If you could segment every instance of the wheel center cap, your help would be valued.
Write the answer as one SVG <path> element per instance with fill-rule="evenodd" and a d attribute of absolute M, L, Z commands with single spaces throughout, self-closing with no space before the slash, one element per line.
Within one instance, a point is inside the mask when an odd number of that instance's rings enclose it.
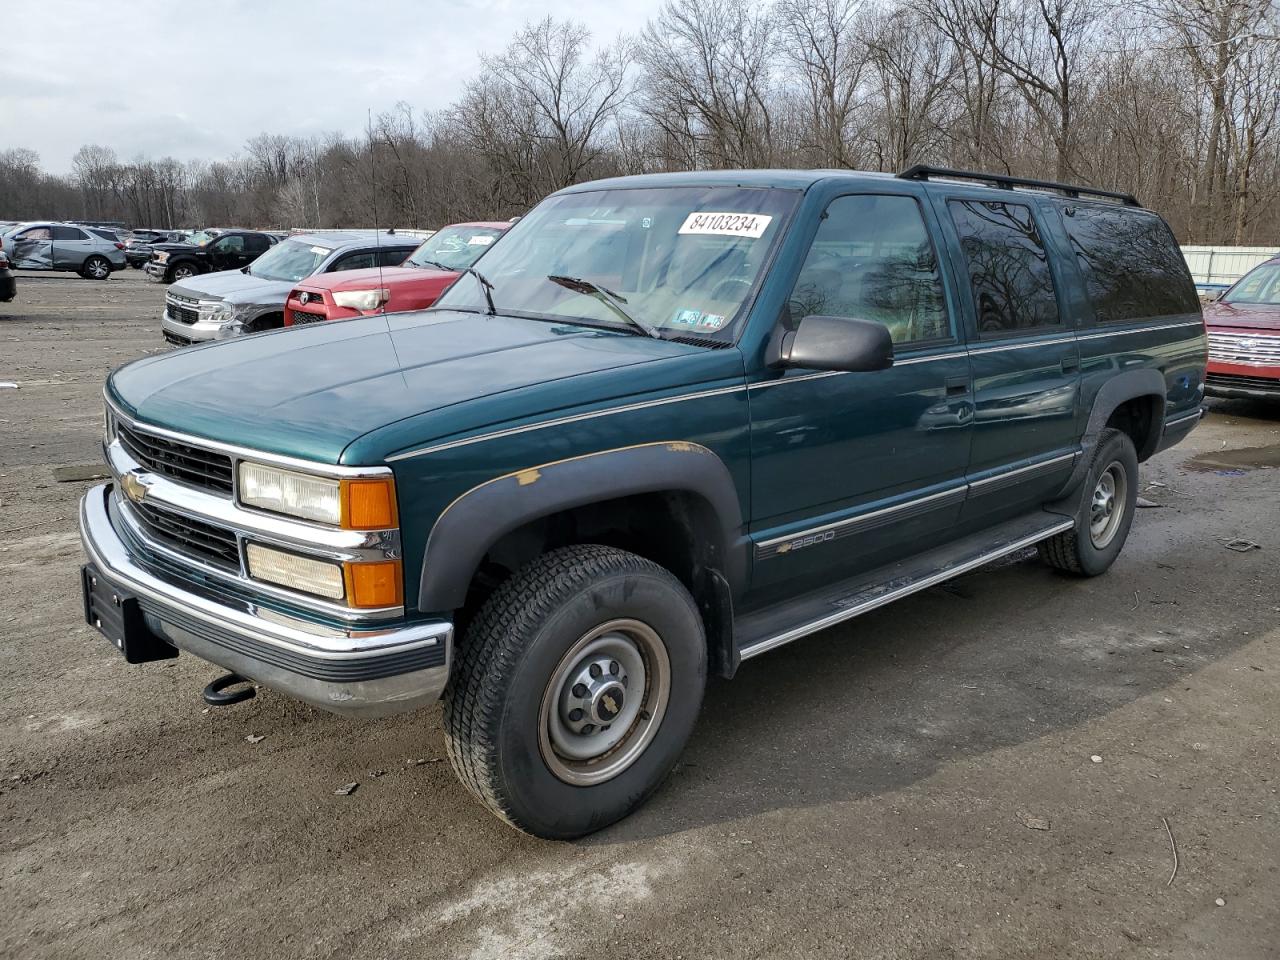
<path fill-rule="evenodd" d="M 606 724 L 611 723 L 622 711 L 625 701 L 625 691 L 620 683 L 609 683 L 596 693 L 592 701 L 592 712 L 599 723 Z"/>

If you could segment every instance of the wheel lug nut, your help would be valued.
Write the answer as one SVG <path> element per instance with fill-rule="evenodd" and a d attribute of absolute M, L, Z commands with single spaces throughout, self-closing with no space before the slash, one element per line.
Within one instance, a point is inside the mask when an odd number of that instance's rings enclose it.
<path fill-rule="evenodd" d="M 583 699 L 588 695 L 588 689 L 584 684 L 579 683 L 574 685 L 571 692 L 576 698 Z"/>
<path fill-rule="evenodd" d="M 568 717 L 571 722 L 578 722 L 583 718 L 584 714 L 582 710 L 578 708 L 574 708 L 568 715 Z"/>
<path fill-rule="evenodd" d="M 591 734 L 595 732 L 595 724 L 589 723 L 584 725 L 581 732 L 585 735 Z"/>
<path fill-rule="evenodd" d="M 603 671 L 598 663 L 592 663 L 589 669 L 589 672 L 592 678 L 598 678 L 602 675 Z"/>
<path fill-rule="evenodd" d="M 610 674 L 616 676 L 620 673 L 620 664 L 616 661 L 611 661 L 609 668 Z"/>

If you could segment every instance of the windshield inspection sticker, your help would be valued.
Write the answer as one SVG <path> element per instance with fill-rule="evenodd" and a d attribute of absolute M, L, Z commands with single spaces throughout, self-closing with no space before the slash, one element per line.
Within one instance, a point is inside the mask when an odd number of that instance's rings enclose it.
<path fill-rule="evenodd" d="M 469 238 L 467 242 L 468 245 L 477 245 L 486 246 L 492 244 L 495 238 L 491 236 L 485 236 L 477 235 Z"/>
<path fill-rule="evenodd" d="M 689 215 L 677 232 L 683 235 L 688 234 L 742 237 L 755 239 L 760 238 L 773 219 L 773 216 L 725 212 L 694 212 Z"/>
<path fill-rule="evenodd" d="M 725 325 L 726 319 L 723 315 L 707 314 L 703 314 L 700 318 L 694 325 L 695 329 L 701 331 L 710 332 L 717 331 Z"/>
<path fill-rule="evenodd" d="M 701 311 L 693 309 L 683 309 L 676 312 L 671 322 L 671 326 L 676 327 L 682 327 L 691 329 L 695 328 L 702 318 Z"/>

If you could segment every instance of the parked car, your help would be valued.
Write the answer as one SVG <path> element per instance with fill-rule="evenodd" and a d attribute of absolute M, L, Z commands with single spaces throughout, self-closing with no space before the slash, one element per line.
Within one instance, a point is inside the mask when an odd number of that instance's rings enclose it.
<path fill-rule="evenodd" d="M 16 279 L 10 267 L 9 261 L 5 253 L 0 248 L 0 302 L 10 302 L 16 297 Z"/>
<path fill-rule="evenodd" d="M 150 228 L 136 228 L 131 230 L 129 236 L 125 241 L 128 248 L 136 244 L 145 244 L 170 241 L 179 231 Z"/>
<path fill-rule="evenodd" d="M 129 267 L 142 270 L 150 259 L 156 244 L 184 244 L 188 242 L 187 236 L 180 232 L 161 234 L 145 239 L 137 236 L 125 241 L 125 256 Z"/>
<path fill-rule="evenodd" d="M 107 280 L 112 271 L 126 267 L 123 243 L 102 238 L 90 228 L 63 223 L 39 221 L 22 223 L 8 229 L 0 239 L 14 269 L 56 270 L 76 272 L 87 279 Z"/>
<path fill-rule="evenodd" d="M 1280 399 L 1280 255 L 1257 266 L 1233 285 L 1215 302 L 1205 308 L 1205 319 L 1208 329 L 1209 355 L 1206 389 L 1210 395 L 1221 397 L 1247 397 Z"/>
<path fill-rule="evenodd" d="M 1118 556 L 1134 519 L 1139 463 L 1184 438 L 1201 417 L 1207 339 L 1192 281 L 1167 224 L 1131 198 L 1080 187 L 917 167 L 893 177 L 831 171 L 715 171 L 622 178 L 572 186 L 541 202 L 427 311 L 322 324 L 132 363 L 108 377 L 106 456 L 115 481 L 90 489 L 81 506 L 86 616 L 133 663 L 188 653 L 334 713 L 378 717 L 443 698 L 449 759 L 474 796 L 510 825 L 545 838 L 573 838 L 612 823 L 646 800 L 675 763 L 698 715 L 708 675 L 733 676 L 739 663 L 1035 544 L 1048 565 L 1081 577 L 1104 573 Z"/>
<path fill-rule="evenodd" d="M 264 232 L 239 230 L 225 231 L 206 230 L 194 234 L 182 243 L 152 243 L 152 254 L 144 269 L 148 278 L 157 282 L 170 283 L 206 273 L 244 268 L 277 243 L 276 237 Z"/>
<path fill-rule="evenodd" d="M 460 276 L 459 271 L 472 265 L 512 225 L 506 222 L 476 222 L 451 225 L 438 231 L 420 245 L 402 264 L 392 268 L 355 270 L 336 275 L 315 275 L 298 284 L 290 293 L 285 305 L 285 326 L 347 318 L 378 313 L 393 313 L 424 309 L 430 306 L 450 284 Z"/>
<path fill-rule="evenodd" d="M 378 263 L 399 264 L 415 249 L 418 241 L 388 233 L 377 234 L 370 230 L 293 236 L 281 242 L 249 266 L 174 282 L 167 292 L 161 330 L 168 341 L 180 345 L 262 331 L 283 326 L 286 296 L 298 281 L 317 274 L 361 269 Z M 225 237 L 217 239 L 211 246 L 218 246 Z"/>

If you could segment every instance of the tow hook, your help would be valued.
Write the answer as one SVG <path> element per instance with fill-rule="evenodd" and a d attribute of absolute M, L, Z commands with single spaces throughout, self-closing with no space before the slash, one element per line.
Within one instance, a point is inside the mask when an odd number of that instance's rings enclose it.
<path fill-rule="evenodd" d="M 213 706 L 227 706 L 245 701 L 252 698 L 256 695 L 256 689 L 247 678 L 234 673 L 227 673 L 210 682 L 202 691 L 203 700 Z M 249 685 L 240 689 L 224 692 L 226 688 L 243 683 Z"/>

